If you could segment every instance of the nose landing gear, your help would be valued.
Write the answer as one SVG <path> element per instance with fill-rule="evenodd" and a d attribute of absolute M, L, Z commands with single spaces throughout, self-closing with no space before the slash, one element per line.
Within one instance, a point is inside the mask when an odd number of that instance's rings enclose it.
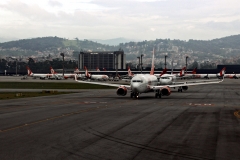
<path fill-rule="evenodd" d="M 135 98 L 138 99 L 139 97 L 139 93 L 138 92 L 134 93 L 136 92 L 131 92 L 130 96 L 131 98 Z"/>

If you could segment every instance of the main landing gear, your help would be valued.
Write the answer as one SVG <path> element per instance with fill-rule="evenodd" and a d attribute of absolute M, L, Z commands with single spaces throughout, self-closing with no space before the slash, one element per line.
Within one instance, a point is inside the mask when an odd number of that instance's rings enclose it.
<path fill-rule="evenodd" d="M 160 90 L 157 90 L 155 94 L 155 98 L 159 98 L 157 97 L 161 98 L 161 94 Z"/>
<path fill-rule="evenodd" d="M 179 87 L 178 90 L 178 92 L 182 92 L 182 87 Z"/>

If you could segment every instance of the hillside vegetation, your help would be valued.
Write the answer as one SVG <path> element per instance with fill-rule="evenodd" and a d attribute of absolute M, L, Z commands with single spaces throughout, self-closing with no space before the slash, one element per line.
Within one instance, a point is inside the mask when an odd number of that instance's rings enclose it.
<path fill-rule="evenodd" d="M 119 45 L 113 46 L 99 43 L 87 40 L 79 40 L 77 37 L 73 40 L 69 40 L 64 38 L 54 37 L 44 37 L 28 39 L 24 39 L 10 42 L 0 43 L 0 55 L 17 56 L 30 56 L 36 54 L 40 52 L 46 52 L 55 54 L 67 48 L 68 50 L 79 52 L 80 50 L 101 51 L 109 51 L 123 49 L 126 55 L 127 60 L 136 59 L 136 55 L 145 54 L 146 57 L 151 56 L 151 52 L 154 46 L 158 48 L 157 53 L 166 53 L 173 54 L 177 52 L 180 53 L 196 53 L 201 54 L 204 56 L 211 54 L 225 56 L 227 52 L 227 56 L 234 56 L 239 55 L 240 51 L 240 35 L 234 35 L 232 36 L 210 40 L 193 40 L 185 41 L 181 40 L 159 39 L 148 41 L 136 42 L 120 43 Z M 177 46 L 177 51 L 172 48 Z"/>

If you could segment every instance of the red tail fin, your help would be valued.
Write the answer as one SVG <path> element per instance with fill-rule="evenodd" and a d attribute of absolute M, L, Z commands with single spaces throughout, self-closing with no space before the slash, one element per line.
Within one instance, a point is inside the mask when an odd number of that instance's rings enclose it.
<path fill-rule="evenodd" d="M 221 77 L 224 76 L 226 69 L 226 67 L 225 67 L 219 72 L 221 73 L 219 73 Z"/>
<path fill-rule="evenodd" d="M 52 67 L 50 67 L 51 74 L 56 74 L 56 73 Z"/>
<path fill-rule="evenodd" d="M 33 74 L 29 67 L 27 65 L 26 68 L 28 72 L 27 76 L 28 75 L 29 77 L 32 73 Z"/>
<path fill-rule="evenodd" d="M 131 72 L 131 70 L 129 66 L 128 69 L 128 76 L 130 76 L 130 77 L 135 75 Z"/>
<path fill-rule="evenodd" d="M 167 68 L 166 68 L 161 72 L 160 77 L 167 72 Z"/>
<path fill-rule="evenodd" d="M 180 76 L 184 76 L 186 68 L 187 67 L 183 67 L 181 71 L 180 72 Z"/>
<path fill-rule="evenodd" d="M 88 78 L 92 77 L 91 76 L 88 72 L 86 65 L 84 68 L 85 70 L 85 76 Z"/>
<path fill-rule="evenodd" d="M 74 72 L 76 73 L 80 73 L 79 69 L 76 67 Z"/>
<path fill-rule="evenodd" d="M 192 74 L 196 74 L 197 67 L 193 69 L 195 70 L 192 71 Z"/>

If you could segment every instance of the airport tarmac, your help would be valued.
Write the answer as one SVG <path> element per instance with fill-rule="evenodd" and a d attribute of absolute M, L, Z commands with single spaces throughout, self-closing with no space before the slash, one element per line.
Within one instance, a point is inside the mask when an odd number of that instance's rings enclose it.
<path fill-rule="evenodd" d="M 159 99 L 154 98 L 154 93 L 141 94 L 139 99 L 131 99 L 129 93 L 125 96 L 117 96 L 115 89 L 103 90 L 81 90 L 77 93 L 40 97 L 28 98 L 5 100 L 1 100 L 0 109 L 0 160 L 43 159 L 70 159 L 97 160 L 101 159 L 124 160 L 144 160 L 157 159 L 166 160 L 170 159 L 179 160 L 185 159 L 208 160 L 214 160 L 239 159 L 240 143 L 240 80 L 227 79 L 222 83 L 218 84 L 189 87 L 190 89 L 181 93 L 174 90 L 170 96 Z"/>

